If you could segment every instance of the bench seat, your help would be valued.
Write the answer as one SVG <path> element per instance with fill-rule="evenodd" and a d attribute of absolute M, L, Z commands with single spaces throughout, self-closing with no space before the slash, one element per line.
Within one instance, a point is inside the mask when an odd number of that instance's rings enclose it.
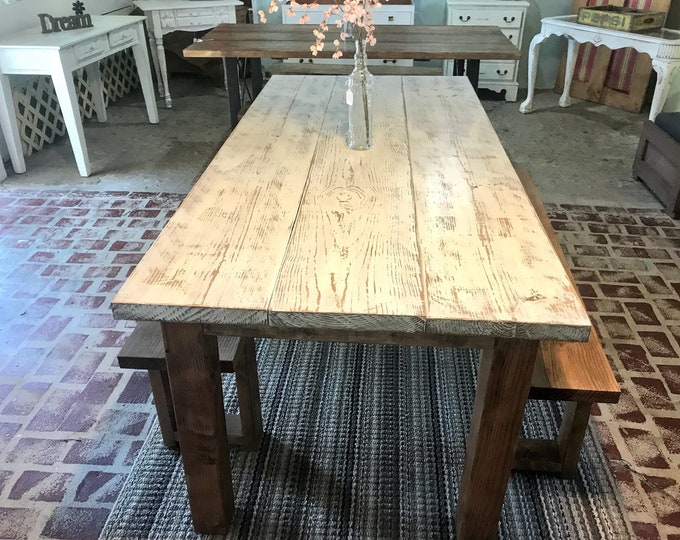
<path fill-rule="evenodd" d="M 240 414 L 226 414 L 228 444 L 239 445 L 254 448 L 258 447 L 262 434 L 262 427 L 259 392 L 255 354 L 255 346 L 253 338 L 225 336 L 217 336 L 221 373 L 235 373 Z M 165 353 L 160 322 L 139 322 L 133 332 L 126 340 L 118 356 L 119 366 L 124 369 L 139 369 L 148 371 L 163 441 L 166 446 L 173 447 L 178 445 L 176 420 L 165 360 Z"/>
<path fill-rule="evenodd" d="M 267 71 L 272 75 L 280 74 L 289 75 L 349 75 L 354 68 L 354 64 L 334 63 L 311 63 L 307 62 L 301 63 L 278 62 L 271 65 Z M 387 64 L 383 65 L 369 65 L 368 69 L 371 74 L 376 75 L 421 75 L 438 76 L 443 74 L 442 67 L 419 66 L 403 66 Z"/>
<path fill-rule="evenodd" d="M 575 473 L 583 440 L 589 420 L 592 403 L 616 403 L 620 396 L 620 389 L 595 330 L 591 328 L 589 341 L 583 343 L 546 341 L 541 343 L 534 368 L 529 398 L 536 399 L 566 402 L 559 434 L 556 440 L 530 439 L 521 438 L 516 451 L 514 469 L 559 473 L 564 478 L 572 478 Z M 556 252 L 573 283 L 573 277 L 536 188 L 528 172 L 524 170 L 517 170 L 518 175 Z"/>

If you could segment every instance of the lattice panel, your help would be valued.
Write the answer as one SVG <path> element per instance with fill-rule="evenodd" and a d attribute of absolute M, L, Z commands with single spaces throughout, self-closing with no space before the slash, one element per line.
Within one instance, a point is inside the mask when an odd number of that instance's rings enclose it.
<path fill-rule="evenodd" d="M 31 155 L 34 149 L 40 149 L 46 144 L 52 143 L 56 136 L 64 135 L 66 130 L 62 115 L 59 107 L 51 77 L 45 76 L 39 76 L 23 87 L 13 91 L 15 110 L 19 127 L 20 138 L 25 155 Z"/>
<path fill-rule="evenodd" d="M 23 151 L 26 156 L 31 155 L 33 151 L 42 149 L 46 144 L 51 144 L 57 136 L 62 136 L 67 132 L 51 78 L 47 76 L 37 76 L 31 78 L 24 84 L 13 89 L 13 97 Z M 126 49 L 99 62 L 102 79 L 105 106 L 115 101 L 140 85 L 133 56 L 130 50 Z M 79 98 L 81 118 L 91 118 L 94 113 L 94 106 L 85 71 L 79 68 L 74 74 L 74 81 Z"/>
<path fill-rule="evenodd" d="M 108 107 L 109 102 L 114 102 L 121 97 L 140 85 L 134 57 L 130 49 L 127 49 L 115 55 L 106 58 L 100 62 L 100 70 L 102 74 L 103 90 L 105 103 Z"/>

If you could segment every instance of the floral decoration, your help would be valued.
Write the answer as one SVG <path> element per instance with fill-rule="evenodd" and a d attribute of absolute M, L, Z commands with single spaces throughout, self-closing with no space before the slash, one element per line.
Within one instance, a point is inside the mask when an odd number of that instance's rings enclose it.
<path fill-rule="evenodd" d="M 326 37 L 329 27 L 329 21 L 333 16 L 338 15 L 337 19 L 331 24 L 340 29 L 339 39 L 335 39 L 333 43 L 335 50 L 332 57 L 338 58 L 344 55 L 340 49 L 340 43 L 348 38 L 353 39 L 359 39 L 372 46 L 377 42 L 374 33 L 375 28 L 371 10 L 381 8 L 381 3 L 377 0 L 345 0 L 341 3 L 337 0 L 335 4 L 330 5 L 323 13 L 321 23 L 312 31 L 316 41 L 309 47 L 313 56 L 324 49 Z M 305 23 L 309 21 L 309 15 L 305 12 L 310 8 L 316 8 L 319 4 L 314 0 L 309 3 L 300 3 L 295 0 L 291 0 L 286 8 L 289 15 L 294 16 L 294 8 L 302 7 L 305 13 L 300 17 L 299 23 Z M 270 0 L 270 4 L 267 10 L 270 14 L 279 10 L 279 3 L 286 0 Z M 258 14 L 261 22 L 266 23 L 267 19 L 264 10 L 259 10 Z"/>

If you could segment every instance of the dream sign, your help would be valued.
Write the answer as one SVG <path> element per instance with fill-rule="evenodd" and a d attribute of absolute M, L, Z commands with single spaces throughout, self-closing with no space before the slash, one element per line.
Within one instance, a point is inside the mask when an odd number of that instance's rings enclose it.
<path fill-rule="evenodd" d="M 93 27 L 91 16 L 84 13 L 84 4 L 80 1 L 75 1 L 73 5 L 74 16 L 69 16 L 55 17 L 51 15 L 43 13 L 38 15 L 40 21 L 43 34 L 64 31 L 73 30 L 82 28 Z"/>

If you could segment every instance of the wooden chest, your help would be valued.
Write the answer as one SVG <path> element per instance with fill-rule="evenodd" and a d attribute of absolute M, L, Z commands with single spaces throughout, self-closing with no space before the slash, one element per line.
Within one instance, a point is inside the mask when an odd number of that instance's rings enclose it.
<path fill-rule="evenodd" d="M 609 29 L 633 32 L 637 32 L 658 29 L 663 27 L 665 21 L 666 13 L 662 12 L 643 10 L 625 7 L 605 5 L 583 8 L 578 9 L 577 23 Z"/>

